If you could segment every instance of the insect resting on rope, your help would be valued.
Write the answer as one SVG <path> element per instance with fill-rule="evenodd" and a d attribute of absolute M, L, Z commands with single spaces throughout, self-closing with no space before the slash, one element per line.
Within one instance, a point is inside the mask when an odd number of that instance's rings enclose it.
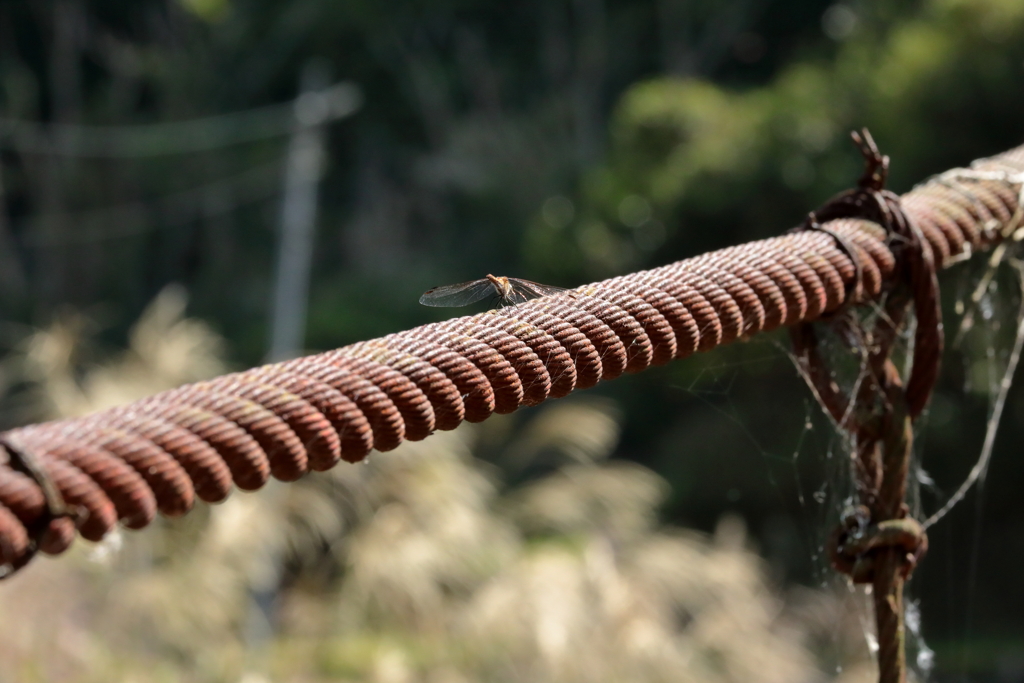
<path fill-rule="evenodd" d="M 488 274 L 485 278 L 462 283 L 435 287 L 428 290 L 420 297 L 419 302 L 423 305 L 435 307 L 459 307 L 469 305 L 492 295 L 496 295 L 499 306 L 510 306 L 525 302 L 532 299 L 569 291 L 563 288 L 546 285 L 518 278 L 500 277 Z"/>

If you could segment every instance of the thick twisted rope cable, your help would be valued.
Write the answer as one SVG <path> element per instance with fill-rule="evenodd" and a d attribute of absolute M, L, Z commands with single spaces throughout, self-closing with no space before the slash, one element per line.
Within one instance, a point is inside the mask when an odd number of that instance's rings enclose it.
<path fill-rule="evenodd" d="M 119 524 L 136 530 L 150 524 L 158 511 L 171 518 L 188 512 L 196 498 L 213 503 L 225 499 L 232 489 L 257 490 L 272 477 L 285 481 L 365 458 L 371 450 L 386 451 L 442 430 L 568 395 L 573 391 L 776 328 L 812 321 L 846 306 L 876 300 L 891 281 L 896 263 L 884 228 L 863 219 L 841 219 L 824 225 L 856 251 L 857 264 L 828 232 L 797 232 L 721 250 L 675 263 L 579 287 L 571 293 L 546 297 L 513 307 L 428 325 L 289 362 L 264 366 L 171 390 L 131 404 L 85 417 L 28 426 L 0 434 L 0 564 L 10 570 L 23 566 L 37 550 L 50 554 L 64 552 L 78 535 L 99 541 Z M 1022 226 L 1024 146 L 932 179 L 903 197 L 903 206 L 930 245 L 939 266 L 1006 239 Z M 59 494 L 70 516 L 55 515 L 27 461 L 36 464 Z"/>

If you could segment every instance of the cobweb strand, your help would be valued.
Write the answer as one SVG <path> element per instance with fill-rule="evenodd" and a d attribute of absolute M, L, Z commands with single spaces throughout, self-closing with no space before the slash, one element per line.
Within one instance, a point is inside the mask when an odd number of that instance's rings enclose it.
<path fill-rule="evenodd" d="M 985 437 L 979 458 L 962 484 L 940 509 L 934 513 L 922 524 L 926 530 L 939 521 L 963 499 L 975 483 L 983 481 L 989 465 L 996 437 L 1013 379 L 1024 345 L 1024 263 L 1014 260 L 1010 262 L 1017 272 L 1017 282 L 1021 289 L 1022 300 L 1018 312 L 1015 342 L 1005 370 L 1001 379 L 991 415 L 987 423 Z"/>

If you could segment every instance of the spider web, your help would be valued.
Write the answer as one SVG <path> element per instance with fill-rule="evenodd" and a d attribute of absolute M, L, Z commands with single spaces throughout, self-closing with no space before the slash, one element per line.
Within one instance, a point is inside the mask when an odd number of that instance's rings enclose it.
<path fill-rule="evenodd" d="M 809 552 L 813 585 L 845 594 L 844 610 L 854 617 L 868 652 L 877 651 L 873 610 L 869 591 L 854 585 L 830 568 L 825 543 L 829 534 L 858 502 L 852 474 L 851 445 L 848 435 L 809 397 L 791 422 L 774 425 L 774 431 L 786 434 L 788 448 L 772 435 L 772 443 L 744 411 L 750 407 L 735 394 L 742 389 L 741 377 L 753 368 L 775 364 L 782 356 L 794 360 L 786 342 L 769 335 L 722 349 L 698 365 L 693 374 L 674 378 L 673 386 L 731 426 L 736 442 L 742 443 L 765 465 L 761 474 L 779 499 L 792 505 L 794 495 L 803 513 L 795 528 Z M 973 466 L 963 467 L 957 475 L 943 474 L 941 485 L 934 481 L 926 468 L 925 435 L 940 425 L 942 405 L 927 409 L 915 426 L 914 450 L 908 474 L 907 501 L 913 516 L 931 527 L 960 505 L 974 486 L 982 499 L 987 472 L 1015 370 L 1024 349 L 1024 265 L 1014 244 L 1006 243 L 985 260 L 966 260 L 943 276 L 945 290 L 953 295 L 953 307 L 945 313 L 949 344 L 936 404 L 970 403 L 979 406 L 988 403 L 983 439 L 958 435 L 966 454 L 974 453 Z M 816 323 L 819 350 L 844 394 L 852 396 L 863 379 L 866 350 L 858 347 L 858 330 L 869 329 L 884 311 L 879 304 L 858 309 L 857 317 Z M 936 657 L 921 635 L 921 624 L 938 605 L 921 604 L 913 598 L 913 583 L 905 600 L 907 660 L 916 681 L 929 679 Z M 962 578 L 949 577 L 967 591 L 966 604 L 957 606 L 957 613 L 964 613 L 964 634 L 969 634 L 978 573 L 979 540 L 983 529 L 980 503 L 976 511 L 973 536 L 967 545 L 971 567 L 965 587 Z M 834 665 L 837 675 L 851 662 L 846 628 L 836 623 L 831 634 L 821 634 L 835 644 L 822 663 Z M 893 360 L 907 375 L 913 354 L 914 328 L 912 315 L 893 348 Z M 818 479 L 806 472 L 821 469 Z"/>
<path fill-rule="evenodd" d="M 972 489 L 976 489 L 973 525 L 969 542 L 970 551 L 963 620 L 963 643 L 960 668 L 965 671 L 972 655 L 973 621 L 979 578 L 980 547 L 984 528 L 984 505 L 986 479 L 1007 401 L 1024 345 L 1024 266 L 1016 236 L 1013 242 L 1005 242 L 996 249 L 986 263 L 964 273 L 955 311 L 960 317 L 951 352 L 957 354 L 963 373 L 962 393 L 987 401 L 987 412 L 983 439 L 972 467 L 952 493 L 946 494 L 934 484 L 923 468 L 919 468 L 919 480 L 926 492 L 935 494 L 936 508 L 923 523 L 926 529 L 933 527 L 964 502 Z"/>
<path fill-rule="evenodd" d="M 986 476 L 1013 379 L 1024 345 L 1024 264 L 1015 245 L 1003 243 L 983 264 L 964 263 L 955 287 L 958 294 L 955 301 L 952 344 L 943 362 L 951 368 L 958 360 L 964 377 L 959 387 L 960 399 L 986 400 L 988 406 L 984 437 L 972 468 L 951 492 L 935 483 L 924 467 L 922 448 L 931 417 L 927 412 L 915 426 L 915 445 L 908 477 L 907 501 L 913 516 L 928 530 L 963 502 L 973 487 L 979 490 L 971 545 L 964 632 L 970 635 L 974 594 L 977 586 L 979 545 L 982 531 L 982 505 Z M 840 580 L 828 565 L 824 550 L 824 537 L 856 503 L 852 466 L 852 445 L 846 433 L 828 416 L 833 434 L 825 453 L 827 474 L 814 494 L 821 540 L 816 546 L 814 559 L 822 588 L 831 584 L 845 585 L 851 596 L 858 596 L 856 610 L 861 621 L 865 640 L 872 653 L 877 649 L 868 591 L 844 579 Z M 864 373 L 863 357 L 851 335 L 851 318 L 816 325 L 820 351 L 845 395 L 854 395 Z M 927 680 L 934 666 L 934 654 L 921 637 L 922 612 L 918 601 L 906 599 L 907 659 L 917 680 Z M 913 321 L 904 329 L 894 349 L 893 360 L 908 369 L 913 353 Z M 867 330 L 881 311 L 877 306 L 858 316 L 852 325 Z M 814 420 L 808 420 L 803 433 L 814 430 Z M 803 374 L 800 364 L 790 355 L 799 372 Z"/>
<path fill-rule="evenodd" d="M 788 569 L 828 595 L 842 596 L 847 584 L 829 566 L 825 543 L 830 531 L 839 523 L 842 512 L 854 504 L 854 489 L 849 472 L 845 434 L 832 428 L 811 397 L 804 399 L 803 411 L 783 410 L 793 416 L 767 426 L 752 421 L 750 401 L 741 399 L 744 375 L 774 366 L 784 375 L 789 351 L 785 338 L 771 335 L 715 351 L 687 381 L 673 385 L 734 431 L 729 447 L 746 449 L 754 458 L 741 459 L 742 466 L 754 461 L 762 464 L 754 478 L 762 478 L 771 490 L 778 509 L 771 512 L 793 523 L 788 529 L 803 554 L 803 561 L 772 546 L 766 524 L 759 535 L 768 545 L 768 555 L 780 554 Z M 820 666 L 839 675 L 851 663 L 863 661 L 871 644 L 852 650 L 851 633 L 873 634 L 871 606 L 862 591 L 851 591 L 836 601 L 837 607 L 857 624 L 851 631 L 851 619 L 842 619 L 842 623 L 817 624 L 822 632 L 814 634 L 814 650 Z M 842 349 L 842 355 L 836 359 L 851 385 L 856 383 L 859 367 L 835 331 L 823 329 L 830 348 Z M 795 497 L 799 512 L 792 510 Z M 738 500 L 726 497 L 731 505 Z"/>

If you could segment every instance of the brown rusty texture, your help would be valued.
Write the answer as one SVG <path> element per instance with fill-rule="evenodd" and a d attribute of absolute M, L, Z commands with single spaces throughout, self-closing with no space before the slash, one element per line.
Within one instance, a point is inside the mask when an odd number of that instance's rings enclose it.
<path fill-rule="evenodd" d="M 885 230 L 867 220 L 841 219 L 824 224 L 856 251 L 856 264 L 831 233 L 816 231 L 797 232 L 717 251 L 654 269 L 618 277 L 512 307 L 428 325 L 297 360 L 265 366 L 168 391 L 138 402 L 85 417 L 39 424 L 0 433 L 0 566 L 9 572 L 23 566 L 37 550 L 53 555 L 67 550 L 77 534 L 96 542 L 121 524 L 134 530 L 150 524 L 158 512 L 171 517 L 187 513 L 196 498 L 212 503 L 226 499 L 233 485 L 245 490 L 259 489 L 271 476 L 284 481 L 364 458 L 373 450 L 386 451 L 429 434 L 543 402 L 598 383 L 783 326 L 812 321 L 848 305 L 875 301 L 889 285 L 896 265 Z M 1020 227 L 1024 146 L 932 179 L 903 196 L 903 207 L 930 245 L 939 266 L 1003 240 Z M 27 463 L 42 470 L 68 511 L 57 515 Z"/>
<path fill-rule="evenodd" d="M 810 215 L 802 229 L 822 231 L 819 221 L 849 217 L 866 218 L 885 228 L 897 263 L 894 275 L 869 316 L 862 316 L 856 308 L 845 309 L 830 321 L 851 354 L 862 361 L 858 379 L 848 394 L 839 388 L 818 350 L 815 326 L 809 322 L 790 327 L 795 361 L 821 404 L 848 439 L 857 507 L 847 515 L 826 546 L 834 568 L 849 575 L 854 582 L 871 584 L 875 609 L 880 683 L 906 682 L 905 632 L 903 602 L 904 584 L 927 549 L 927 536 L 905 503 L 907 478 L 913 447 L 913 423 L 926 405 L 938 374 L 944 341 L 934 253 L 917 223 L 905 211 L 901 199 L 885 188 L 889 165 L 866 129 L 851 136 L 865 158 L 865 171 L 855 187 L 835 196 Z M 896 343 L 913 328 L 909 367 L 901 374 L 892 356 Z M 830 233 L 859 266 L 856 249 L 838 234 Z M 1016 231 L 1015 220 L 1007 223 L 1007 231 Z M 913 308 L 913 321 L 907 318 Z"/>

